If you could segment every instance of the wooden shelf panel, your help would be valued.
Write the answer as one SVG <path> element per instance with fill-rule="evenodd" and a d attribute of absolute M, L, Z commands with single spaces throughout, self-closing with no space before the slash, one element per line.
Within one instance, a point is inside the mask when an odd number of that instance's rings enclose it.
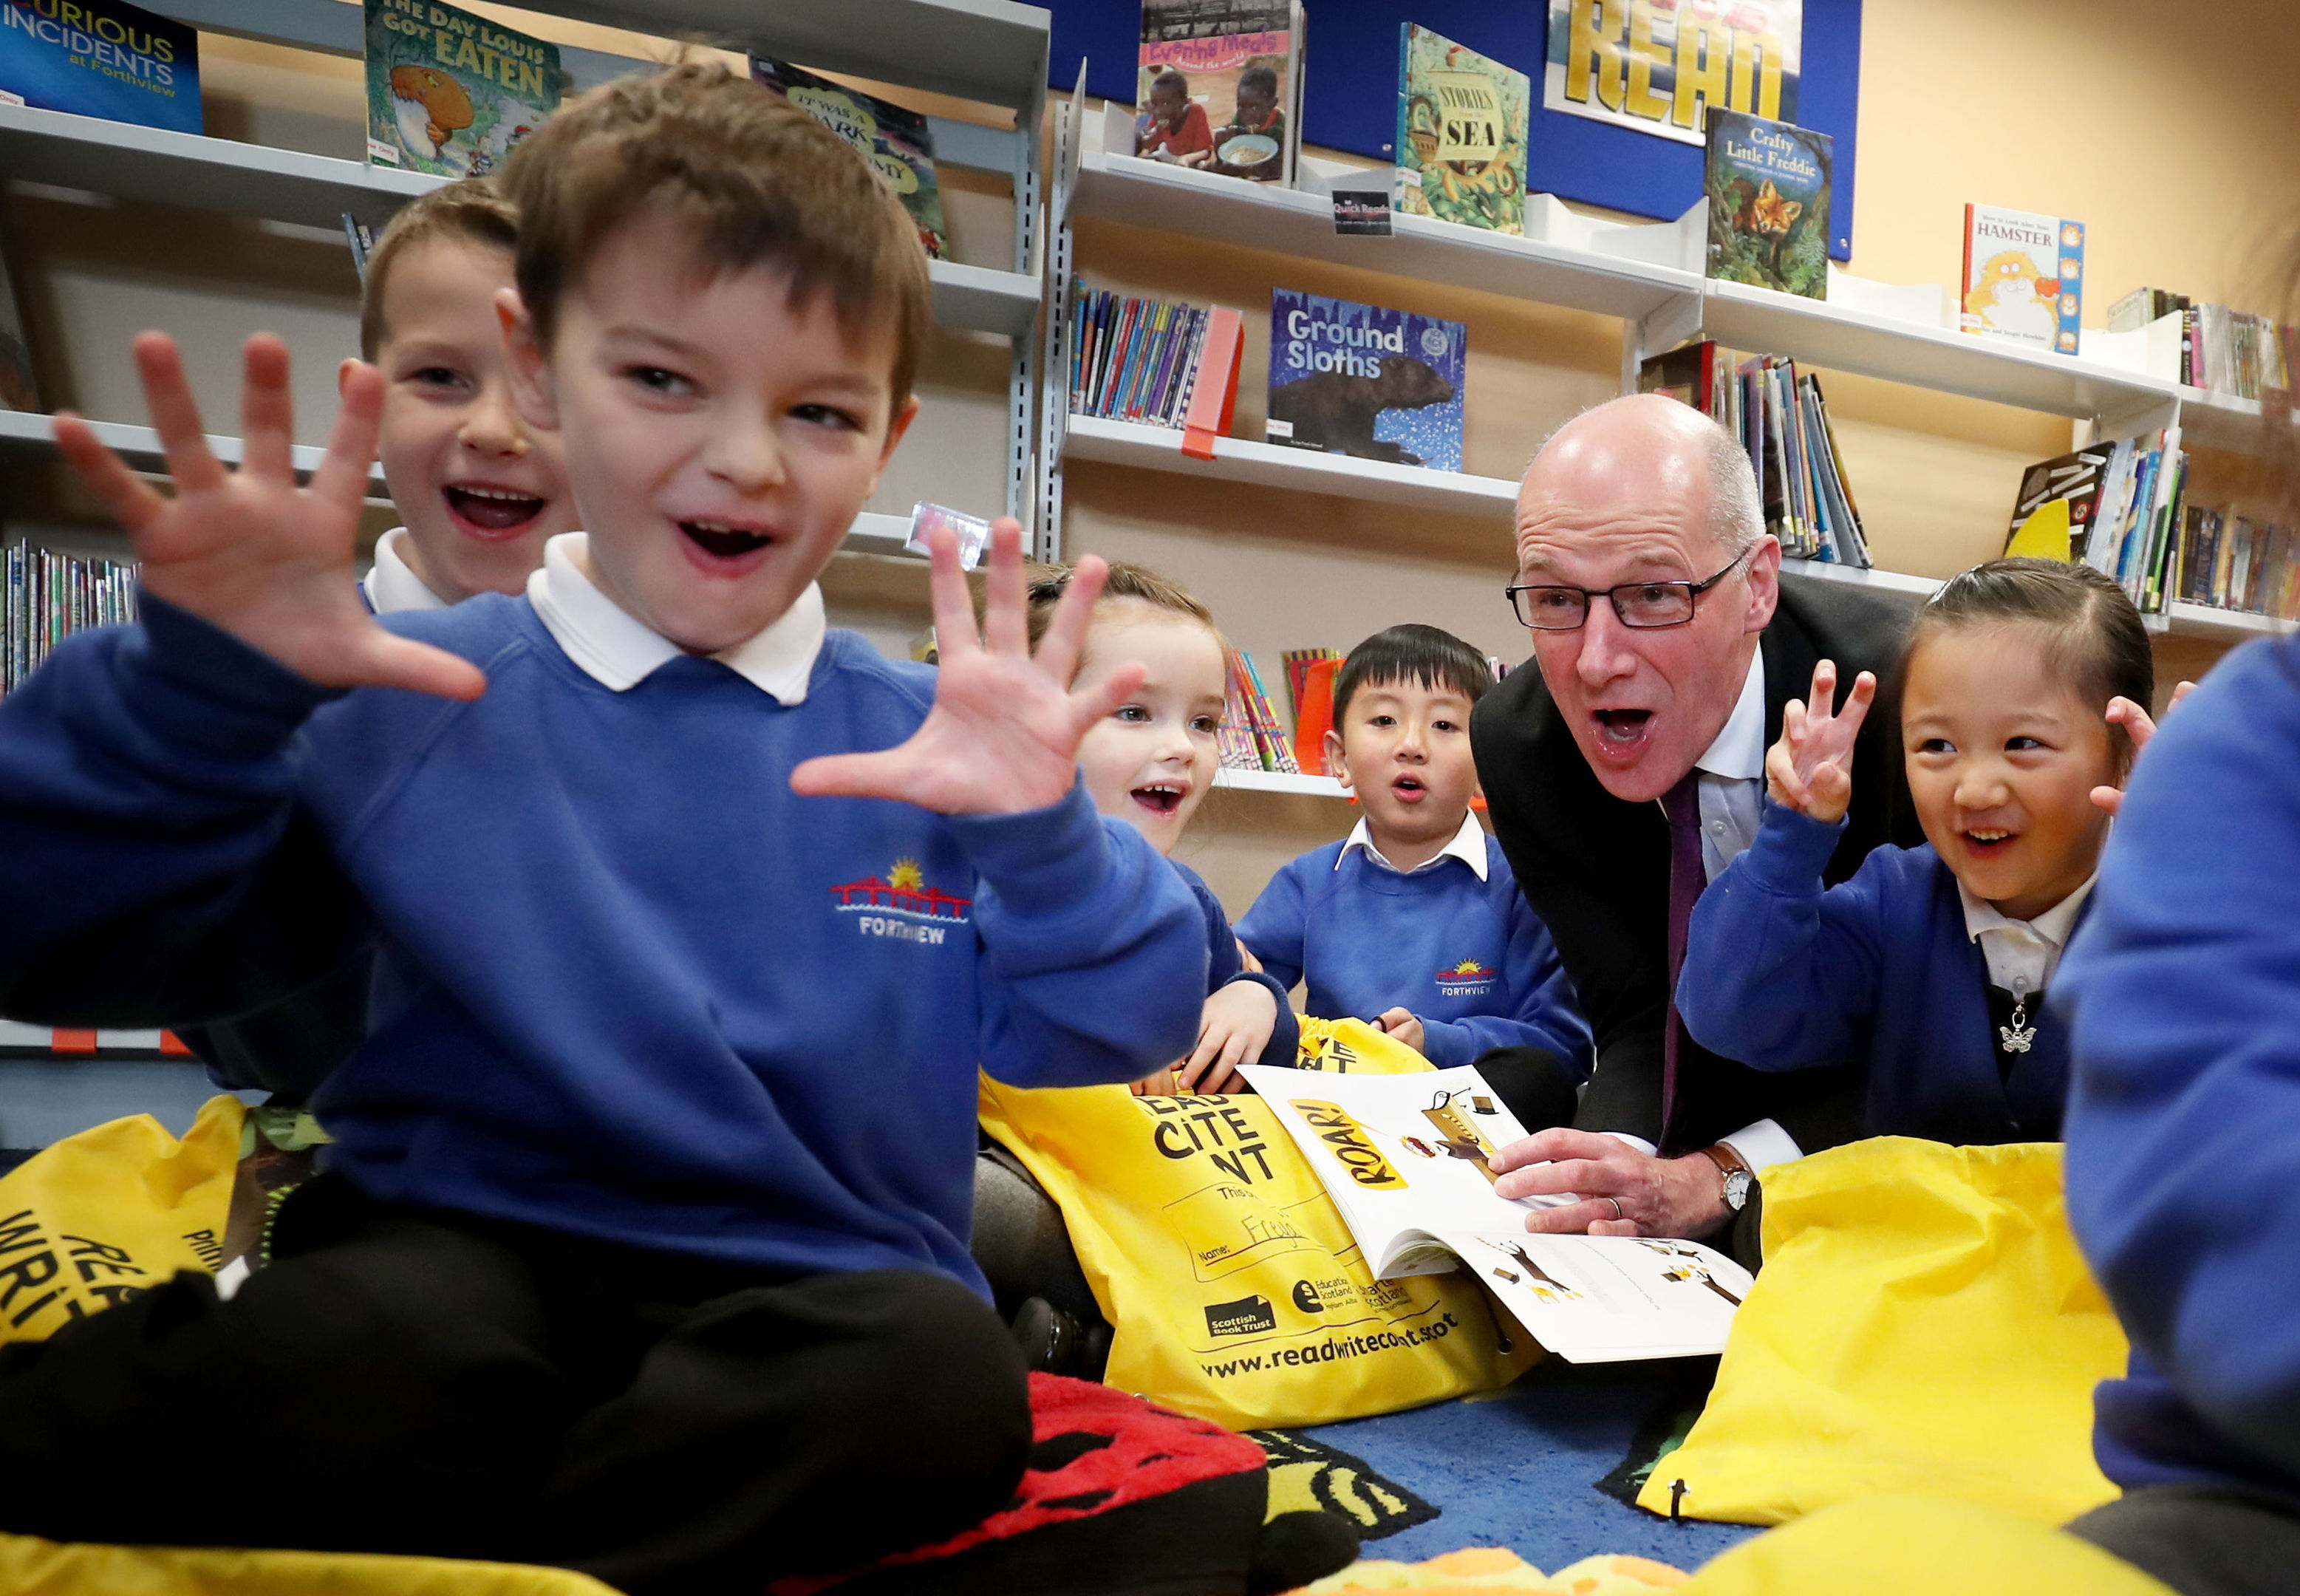
<path fill-rule="evenodd" d="M 1512 515 L 1518 488 L 1514 481 L 1403 466 L 1278 445 L 1228 438 L 1216 439 L 1214 459 L 1202 460 L 1181 453 L 1181 431 L 1142 423 L 1071 415 L 1062 446 L 1063 461 L 1092 460 L 1213 479 L 1421 508 L 1450 514 L 1505 519 Z"/>
<path fill-rule="evenodd" d="M 352 161 L 30 108 L 0 105 L 0 172 L 136 200 L 212 210 L 334 229 L 346 212 L 379 232 L 400 205 L 446 180 Z M 930 263 L 936 316 L 946 327 L 1021 336 L 1035 323 L 1042 292 L 1038 278 L 980 266 L 940 261 Z"/>
<path fill-rule="evenodd" d="M 1639 321 L 1671 302 L 1698 297 L 1702 280 L 1687 272 L 1408 215 L 1394 215 L 1389 238 L 1336 235 L 1330 196 L 1259 185 L 1128 155 L 1089 154 L 1082 157 L 1063 221 L 1095 217 L 1174 233 Z"/>

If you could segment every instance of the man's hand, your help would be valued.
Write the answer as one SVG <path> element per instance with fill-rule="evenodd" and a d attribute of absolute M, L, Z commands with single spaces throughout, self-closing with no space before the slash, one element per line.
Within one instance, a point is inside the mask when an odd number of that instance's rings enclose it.
<path fill-rule="evenodd" d="M 1424 1052 L 1425 1035 L 1422 1024 L 1418 1017 L 1404 1007 L 1394 1007 L 1373 1018 L 1370 1024 L 1419 1053 Z"/>
<path fill-rule="evenodd" d="M 1785 706 L 1782 734 L 1765 759 L 1769 793 L 1774 802 L 1828 824 L 1842 819 L 1851 798 L 1851 771 L 1857 734 L 1876 692 L 1876 678 L 1867 671 L 1859 673 L 1842 709 L 1834 708 L 1837 671 L 1833 662 L 1824 658 L 1816 664 L 1812 683 L 1810 706 L 1792 698 Z"/>
<path fill-rule="evenodd" d="M 2131 769 L 2156 732 L 2156 723 L 2143 706 L 2121 695 L 2111 699 L 2104 716 L 2110 723 L 2124 726 L 2133 750 L 2121 785 L 2096 786 L 2089 793 L 2090 801 L 2113 817 L 2121 812 L 2124 786 L 2129 783 Z M 2196 688 L 2196 682 L 2184 681 L 2176 686 L 2166 706 L 2168 714 Z"/>
<path fill-rule="evenodd" d="M 172 338 L 146 331 L 132 345 L 153 422 L 161 439 L 176 495 L 168 498 L 138 478 L 78 414 L 60 412 L 53 423 L 59 449 L 128 533 L 140 563 L 142 589 L 207 621 L 322 688 L 383 686 L 471 700 L 485 690 L 483 673 L 455 655 L 394 635 L 378 624 L 356 595 L 354 553 L 368 470 L 375 451 L 385 382 L 376 368 L 354 362 L 342 384 L 343 399 L 323 460 L 305 488 L 294 480 L 288 352 L 279 338 L 261 333 L 246 342 L 242 403 L 243 460 L 238 472 L 227 471 L 209 447 Z"/>
<path fill-rule="evenodd" d="M 1034 656 L 1029 651 L 1019 522 L 1002 517 L 991 531 L 984 622 L 979 634 L 953 531 L 946 528 L 929 534 L 934 623 L 940 654 L 934 705 L 925 721 L 904 745 L 883 752 L 821 756 L 799 765 L 791 776 L 791 790 L 802 795 L 890 798 L 947 815 L 1016 814 L 1047 807 L 1066 797 L 1077 781 L 1076 753 L 1084 734 L 1139 688 L 1146 668 L 1136 663 L 1122 664 L 1089 691 L 1071 691 L 1094 605 L 1104 585 L 1106 566 L 1094 556 L 1079 560 Z"/>
<path fill-rule="evenodd" d="M 1721 1229 L 1729 1218 L 1718 1166 L 1703 1153 L 1668 1160 L 1646 1155 L 1611 1136 L 1558 1127 L 1530 1135 L 1499 1149 L 1489 1162 L 1501 1174 L 1495 1190 L 1512 1200 L 1567 1194 L 1579 1199 L 1529 1213 L 1524 1227 L 1535 1233 L 1703 1239 Z"/>

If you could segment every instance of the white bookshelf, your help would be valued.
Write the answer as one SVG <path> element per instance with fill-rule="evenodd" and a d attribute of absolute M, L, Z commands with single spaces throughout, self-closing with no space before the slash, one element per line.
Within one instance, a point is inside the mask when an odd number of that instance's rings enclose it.
<path fill-rule="evenodd" d="M 1213 787 L 1222 790 L 1346 800 L 1349 795 L 1336 780 L 1329 776 L 1279 773 L 1224 767 L 1217 769 Z"/>
<path fill-rule="evenodd" d="M 1221 480 L 1382 503 L 1456 514 L 1508 518 L 1519 487 L 1512 481 L 1396 464 L 1233 438 L 1216 439 L 1211 461 L 1183 454 L 1179 430 L 1072 414 L 1065 428 L 1062 447 L 1063 461 L 1091 460 Z"/>
<path fill-rule="evenodd" d="M 2143 623 L 2151 632 L 2236 644 L 2256 638 L 2285 635 L 2300 629 L 2300 623 L 2183 601 L 2174 601 L 2161 614 L 2144 614 Z M 1781 563 L 1785 572 L 1820 580 L 1859 585 L 1902 597 L 1912 605 L 1926 601 L 1944 585 L 1941 580 L 1875 570 L 1858 570 L 1827 562 L 1786 559 Z"/>
<path fill-rule="evenodd" d="M 1943 585 L 1942 581 L 1871 568 L 1855 568 L 1831 562 L 1784 557 L 1780 565 L 1785 573 L 1860 587 L 1899 597 L 1913 604 L 1925 601 Z"/>

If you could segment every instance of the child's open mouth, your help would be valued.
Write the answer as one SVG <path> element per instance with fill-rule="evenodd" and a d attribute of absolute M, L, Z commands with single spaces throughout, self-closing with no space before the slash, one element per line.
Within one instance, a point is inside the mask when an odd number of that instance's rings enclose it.
<path fill-rule="evenodd" d="M 704 552 L 721 559 L 736 559 L 766 547 L 773 540 L 768 535 L 721 522 L 704 520 L 688 520 L 677 522 L 683 535 Z"/>
<path fill-rule="evenodd" d="M 1961 834 L 1970 854 L 1977 859 L 1989 859 L 2002 856 L 2019 838 L 2019 833 L 1993 828 L 1982 828 L 1965 831 Z"/>
<path fill-rule="evenodd" d="M 1408 805 L 1416 805 L 1427 798 L 1428 790 L 1419 778 L 1410 775 L 1401 775 L 1394 780 L 1390 787 L 1394 796 L 1400 801 Z"/>
<path fill-rule="evenodd" d="M 547 500 L 515 489 L 473 483 L 443 487 L 443 496 L 450 511 L 465 530 L 476 536 L 505 539 L 523 534 L 544 512 Z"/>
<path fill-rule="evenodd" d="M 1187 790 L 1178 783 L 1160 782 L 1131 789 L 1130 795 L 1135 801 L 1161 816 L 1171 815 L 1178 811 L 1187 794 Z"/>

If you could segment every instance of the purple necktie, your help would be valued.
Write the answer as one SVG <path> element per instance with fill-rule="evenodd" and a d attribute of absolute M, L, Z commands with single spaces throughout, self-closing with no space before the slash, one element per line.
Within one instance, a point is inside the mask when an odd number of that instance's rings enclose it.
<path fill-rule="evenodd" d="M 1706 883 L 1702 841 L 1698 770 L 1690 771 L 1662 801 L 1670 823 L 1670 899 L 1668 930 L 1669 993 L 1664 1045 L 1664 1072 L 1662 1086 L 1662 1139 L 1665 1144 L 1676 1104 L 1680 1030 L 1675 995 L 1688 945 L 1690 915 Z"/>

